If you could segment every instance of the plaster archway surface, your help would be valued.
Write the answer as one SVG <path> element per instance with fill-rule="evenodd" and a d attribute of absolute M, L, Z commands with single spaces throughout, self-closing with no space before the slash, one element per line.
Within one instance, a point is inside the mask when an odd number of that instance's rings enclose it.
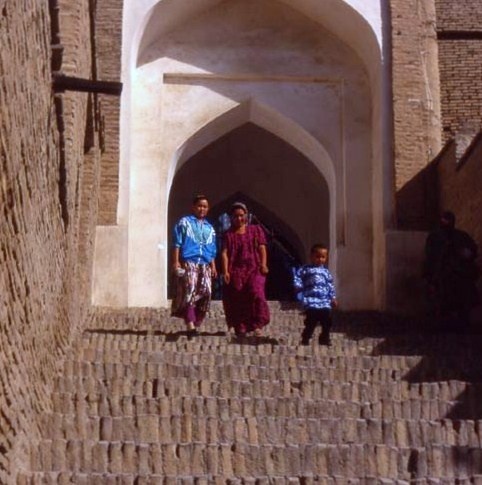
<path fill-rule="evenodd" d="M 293 121 L 261 103 L 254 100 L 249 99 L 224 113 L 200 128 L 181 145 L 176 151 L 169 167 L 169 190 L 175 173 L 180 169 L 187 160 L 210 143 L 245 123 L 251 122 L 271 133 L 294 147 L 314 164 L 327 183 L 330 188 L 330 201 L 333 206 L 336 195 L 336 176 L 332 160 L 323 145 Z"/>
<path fill-rule="evenodd" d="M 237 106 L 228 110 L 213 120 L 201 127 L 186 140 L 174 153 L 169 166 L 168 189 L 170 195 L 173 178 L 193 156 L 201 151 L 206 147 L 236 129 L 249 122 L 265 130 L 291 146 L 304 157 L 314 166 L 321 179 L 326 182 L 326 188 L 321 189 L 328 193 L 327 231 L 323 235 L 323 241 L 329 244 L 332 249 L 331 260 L 331 268 L 336 274 L 337 264 L 337 233 L 337 220 L 341 226 L 344 222 L 342 198 L 337 203 L 337 188 L 336 175 L 333 162 L 329 154 L 323 145 L 293 121 L 259 102 L 250 99 Z M 307 247 L 311 243 L 304 241 L 303 253 L 307 257 Z M 308 208 L 304 207 L 300 215 L 309 213 Z M 325 182 L 320 182 L 321 186 Z"/>
<path fill-rule="evenodd" d="M 118 204 L 118 220 L 120 224 L 126 223 L 129 206 L 129 161 L 131 149 L 130 134 L 131 103 L 135 102 L 132 98 L 131 87 L 135 80 L 135 72 L 140 60 L 153 43 L 189 20 L 225 0 L 128 0 L 124 0 L 124 7 L 122 65 L 122 80 L 125 87 L 122 96 L 119 202 Z M 389 147 L 382 147 L 382 140 L 387 138 L 388 131 L 386 118 L 390 114 L 382 110 L 383 96 L 389 98 L 389 88 L 384 86 L 383 60 L 384 30 L 384 13 L 383 0 L 322 0 L 279 0 L 311 18 L 325 27 L 343 42 L 352 47 L 362 60 L 370 76 L 372 89 L 374 150 L 379 158 L 389 159 Z M 390 184 L 390 173 L 384 177 L 382 173 L 378 176 L 387 188 Z M 385 193 L 385 206 L 390 195 Z M 393 211 L 390 206 L 383 211 Z"/>
<path fill-rule="evenodd" d="M 329 236 L 332 249 L 332 257 L 331 262 L 334 273 L 337 274 L 338 249 L 336 224 L 337 218 L 342 225 L 345 218 L 340 206 L 336 201 L 336 176 L 332 160 L 324 147 L 304 130 L 288 119 L 257 102 L 252 100 L 247 101 L 227 111 L 208 123 L 202 126 L 194 133 L 174 152 L 170 163 L 169 176 L 165 183 L 171 188 L 173 175 L 183 167 L 185 162 L 208 145 L 228 132 L 245 123 L 251 121 L 288 143 L 305 156 L 327 182 L 327 189 L 330 207 L 329 215 L 330 225 Z M 357 283 L 358 287 L 363 289 L 357 297 L 352 290 L 351 304 L 366 305 L 366 300 L 370 301 L 372 274 L 365 271 L 365 274 L 360 276 Z M 347 268 L 352 268 L 366 261 L 366 257 L 361 257 L 363 250 L 360 246 L 355 254 L 350 256 L 350 251 L 345 251 L 342 276 L 347 274 Z M 163 209 L 159 219 L 167 220 L 168 195 L 164 203 L 160 205 Z M 164 270 L 167 266 L 168 253 L 164 253 L 164 264 L 155 266 Z M 158 282 L 164 276 L 159 273 Z M 304 242 L 309 245 L 309 240 Z"/>
<path fill-rule="evenodd" d="M 181 159 L 178 152 L 172 159 L 176 165 L 177 191 L 181 190 L 174 200 L 172 183 L 169 192 L 169 211 L 176 218 L 189 209 L 191 196 L 197 192 L 208 193 L 212 204 L 218 204 L 230 193 L 241 192 L 271 211 L 278 221 L 284 220 L 291 231 L 286 233 L 281 224 L 274 223 L 274 228 L 283 233 L 306 261 L 313 239 L 329 244 L 332 249 L 331 268 L 336 273 L 336 184 L 332 163 L 326 151 L 316 140 L 311 140 L 315 159 L 309 159 L 302 143 L 296 143 L 296 135 L 304 130 L 288 123 L 292 131 L 284 132 L 290 135 L 285 138 L 259 125 L 256 118 L 241 118 L 236 126 L 222 131 L 212 130 L 213 126 L 225 125 L 221 122 L 237 108 L 221 116 L 216 125 L 211 124 L 204 127 L 187 140 Z M 278 124 L 282 126 L 282 117 L 278 116 Z M 204 140 L 201 148 L 200 139 Z M 180 176 L 182 180 L 179 190 Z"/>
<path fill-rule="evenodd" d="M 361 0 L 277 0 L 297 10 L 325 27 L 344 43 L 353 47 L 363 61 L 374 81 L 380 74 L 383 38 L 382 19 L 382 2 Z M 147 51 L 156 41 L 194 17 L 226 0 L 198 0 L 194 3 L 190 0 L 153 0 L 145 2 L 143 12 L 137 11 L 139 18 L 135 41 L 132 45 L 132 61 L 138 65 L 142 64 Z M 137 23 L 134 16 L 130 23 Z"/>
<path fill-rule="evenodd" d="M 159 222 L 167 217 L 167 195 L 173 175 L 172 161 L 177 155 L 180 160 L 190 151 L 185 146 L 178 151 L 189 137 L 224 113 L 253 99 L 250 110 L 263 106 L 256 123 L 285 139 L 269 112 L 277 112 L 290 122 L 301 127 L 304 134 L 295 144 L 312 162 L 318 158 L 309 152 L 314 151 L 313 139 L 324 148 L 332 163 L 332 174 L 323 163 L 324 175 L 330 188 L 330 200 L 335 201 L 330 223 L 331 231 L 340 254 L 353 252 L 354 247 L 359 246 L 360 261 L 372 261 L 374 222 L 368 219 L 383 217 L 384 210 L 379 196 L 374 193 L 371 181 L 381 177 L 374 172 L 382 170 L 380 157 L 374 160 L 373 154 L 380 152 L 380 129 L 372 121 L 381 103 L 376 101 L 380 61 L 381 29 L 380 10 L 374 1 L 369 8 L 366 3 L 354 1 L 301 2 L 265 1 L 273 13 L 273 19 L 282 18 L 284 26 L 296 21 L 300 32 L 321 30 L 323 38 L 325 64 L 313 64 L 314 52 L 297 58 L 311 59 L 300 76 L 296 76 L 297 65 L 285 74 L 286 62 L 245 64 L 255 68 L 244 77 L 232 59 L 226 59 L 225 69 L 217 73 L 171 56 L 136 67 L 146 39 L 145 34 L 162 16 L 166 22 L 166 30 L 160 32 L 166 39 L 180 30 L 190 31 L 193 13 L 199 13 L 209 20 L 209 8 L 214 11 L 218 5 L 232 8 L 237 2 L 191 2 L 163 0 L 157 3 L 146 0 L 135 3 L 127 1 L 125 5 L 123 68 L 124 89 L 121 122 L 121 174 L 118 220 L 128 227 L 128 304 L 132 306 L 163 305 L 165 280 L 156 267 L 164 264 L 167 233 Z M 352 25 L 359 36 L 356 41 L 348 39 L 346 32 L 338 31 L 340 16 L 353 20 Z M 362 194 L 345 189 L 355 180 L 367 175 L 366 192 Z M 357 289 L 353 288 L 355 306 L 373 306 L 373 297 L 356 298 Z M 373 277 L 373 269 L 365 266 L 359 270 Z M 347 172 L 346 160 L 357 160 Z M 361 44 L 370 46 L 365 53 L 358 51 Z M 357 55 L 351 54 L 343 39 L 356 51 Z M 144 46 L 149 50 L 154 47 L 158 39 Z M 344 209 L 348 204 L 355 209 L 348 214 Z M 160 7 L 172 9 L 171 17 Z M 350 117 L 346 114 L 345 105 L 350 105 Z M 276 73 L 269 71 L 274 65 L 278 65 Z M 175 110 L 174 98 L 182 110 Z M 267 36 L 262 45 L 271 45 Z M 191 107 L 198 103 L 202 105 L 198 110 Z M 177 9 L 183 5 L 185 15 Z M 293 46 L 301 53 L 302 46 Z M 146 281 L 151 289 L 145 292 Z M 201 55 L 191 59 L 206 59 Z M 301 28 L 304 21 L 309 29 Z M 291 49 L 288 38 L 287 53 Z M 264 36 L 262 29 L 256 35 Z M 337 216 L 343 220 L 337 225 Z M 267 121 L 262 121 L 267 112 Z"/>

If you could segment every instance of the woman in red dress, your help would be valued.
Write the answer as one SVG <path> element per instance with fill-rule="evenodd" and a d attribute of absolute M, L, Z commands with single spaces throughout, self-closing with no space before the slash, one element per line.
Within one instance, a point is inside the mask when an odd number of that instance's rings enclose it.
<path fill-rule="evenodd" d="M 257 336 L 262 336 L 262 328 L 268 324 L 270 319 L 269 310 L 265 295 L 265 282 L 268 271 L 267 262 L 266 237 L 263 228 L 258 225 L 247 225 L 248 210 L 245 204 L 236 201 L 230 209 L 231 226 L 224 236 L 221 257 L 224 283 L 223 292 L 223 303 L 228 327 L 234 329 L 237 336 L 243 336 L 252 331 Z"/>

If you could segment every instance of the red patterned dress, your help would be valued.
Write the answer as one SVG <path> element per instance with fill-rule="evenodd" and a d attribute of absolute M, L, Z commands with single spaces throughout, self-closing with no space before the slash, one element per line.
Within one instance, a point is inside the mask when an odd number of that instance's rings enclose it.
<path fill-rule="evenodd" d="M 237 233 L 231 229 L 224 234 L 223 247 L 227 252 L 228 258 L 228 271 L 230 275 L 230 283 L 223 286 L 223 303 L 228 327 L 234 327 L 236 334 L 244 334 L 266 326 L 270 320 L 270 316 L 265 294 L 265 284 L 266 278 L 260 271 L 260 265 L 259 246 L 266 245 L 266 236 L 261 226 L 255 225 L 247 225 L 245 233 Z"/>

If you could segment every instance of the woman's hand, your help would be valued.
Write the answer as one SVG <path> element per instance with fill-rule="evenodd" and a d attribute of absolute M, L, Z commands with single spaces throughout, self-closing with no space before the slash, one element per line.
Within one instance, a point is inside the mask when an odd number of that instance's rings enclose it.
<path fill-rule="evenodd" d="M 269 272 L 269 270 L 267 266 L 265 265 L 261 265 L 260 267 L 260 271 L 262 275 L 267 275 Z"/>
<path fill-rule="evenodd" d="M 230 274 L 229 272 L 225 272 L 223 276 L 223 280 L 226 285 L 229 285 L 230 283 Z"/>
<path fill-rule="evenodd" d="M 178 269 L 182 268 L 180 261 L 181 260 L 180 253 L 180 249 L 176 247 L 174 249 L 173 247 L 172 260 L 172 273 L 175 274 L 177 273 Z"/>
<path fill-rule="evenodd" d="M 215 260 L 212 260 L 209 264 L 211 271 L 211 277 L 213 278 L 217 278 L 218 274 L 216 266 Z"/>
<path fill-rule="evenodd" d="M 177 261 L 172 264 L 172 272 L 175 273 L 176 273 L 178 269 L 182 267 L 179 261 Z"/>

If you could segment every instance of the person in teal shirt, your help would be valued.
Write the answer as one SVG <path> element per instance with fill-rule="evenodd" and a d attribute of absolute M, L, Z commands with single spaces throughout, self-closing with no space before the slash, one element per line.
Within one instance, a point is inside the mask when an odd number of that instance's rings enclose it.
<path fill-rule="evenodd" d="M 171 310 L 172 315 L 184 319 L 189 333 L 196 334 L 209 308 L 212 289 L 212 279 L 217 276 L 215 261 L 217 251 L 216 244 L 216 234 L 214 228 L 206 219 L 209 208 L 209 203 L 207 197 L 203 195 L 198 195 L 193 199 L 192 214 L 181 218 L 174 227 L 173 236 L 173 272 L 176 276 L 176 287 Z"/>

